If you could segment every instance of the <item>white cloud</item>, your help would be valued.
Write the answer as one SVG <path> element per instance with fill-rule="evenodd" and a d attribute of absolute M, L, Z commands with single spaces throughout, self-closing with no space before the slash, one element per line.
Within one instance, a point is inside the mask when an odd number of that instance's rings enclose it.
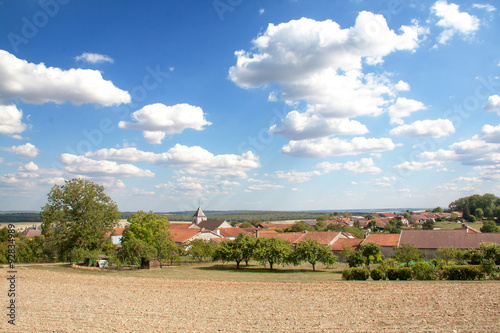
<path fill-rule="evenodd" d="M 24 165 L 19 168 L 19 171 L 35 171 L 39 170 L 39 167 L 32 161 L 27 164 Z"/>
<path fill-rule="evenodd" d="M 460 12 L 458 4 L 448 4 L 447 1 L 438 1 L 431 7 L 431 12 L 435 14 L 439 19 L 437 26 L 444 28 L 444 29 L 437 39 L 440 44 L 446 44 L 456 32 L 466 38 L 470 38 L 474 36 L 475 32 L 479 29 L 480 21 L 478 18 L 465 12 Z"/>
<path fill-rule="evenodd" d="M 410 89 L 410 85 L 408 83 L 401 80 L 395 85 L 395 89 L 399 91 L 409 91 Z"/>
<path fill-rule="evenodd" d="M 500 114 L 500 96 L 498 95 L 492 95 L 491 97 L 490 95 L 487 102 L 484 106 L 483 104 L 483 109 L 486 111 L 493 112 L 497 112 L 499 116 Z"/>
<path fill-rule="evenodd" d="M 341 163 L 322 162 L 316 165 L 316 168 L 322 169 L 324 173 L 329 173 L 329 172 L 338 170 L 342 169 L 343 166 L 342 163 Z"/>
<path fill-rule="evenodd" d="M 321 21 L 305 18 L 275 25 L 270 23 L 264 33 L 252 41 L 254 47 L 248 52 L 242 50 L 235 52 L 237 59 L 236 65 L 230 68 L 229 77 L 234 83 L 244 88 L 267 86 L 275 82 L 281 88 L 281 92 L 273 91 L 270 95 L 269 100 L 275 100 L 279 97 L 290 105 L 301 105 L 297 102 L 306 101 L 307 112 L 291 111 L 282 122 L 271 127 L 270 133 L 283 135 L 291 140 L 306 140 L 306 142 L 292 141 L 282 149 L 293 156 L 296 150 L 316 146 L 318 142 L 309 139 L 324 138 L 341 134 L 360 135 L 368 132 L 366 126 L 349 118 L 365 115 L 380 115 L 385 111 L 398 91 L 409 90 L 409 85 L 402 80 L 395 84 L 388 79 L 390 74 L 364 73 L 362 68 L 383 63 L 383 57 L 400 50 L 415 51 L 427 31 L 414 22 L 412 26 L 402 26 L 397 33 L 389 28 L 383 16 L 364 11 L 359 14 L 353 27 L 342 29 L 337 23 L 330 20 Z M 321 154 L 315 151 L 309 153 L 304 151 L 298 155 L 327 156 L 331 153 Z"/>
<path fill-rule="evenodd" d="M 281 171 L 276 171 L 273 176 L 275 178 L 283 179 L 287 179 L 288 182 L 300 183 L 308 181 L 314 176 L 318 176 L 322 174 L 321 172 L 317 170 L 306 172 L 299 172 L 294 170 L 287 172 L 283 171 L 279 170 Z"/>
<path fill-rule="evenodd" d="M 211 123 L 205 120 L 205 116 L 203 111 L 200 107 L 192 106 L 186 103 L 169 106 L 159 103 L 145 106 L 141 109 L 132 113 L 132 117 L 136 122 L 135 123 L 122 121 L 119 122 L 118 127 L 125 129 L 135 129 L 144 131 L 144 136 L 149 143 L 160 144 L 166 133 L 170 135 L 180 133 L 186 129 L 191 128 L 199 131 L 203 130 L 205 126 L 211 125 Z"/>
<path fill-rule="evenodd" d="M 394 167 L 394 168 L 399 169 L 413 171 L 429 170 L 442 165 L 442 162 L 436 161 L 419 162 L 415 161 L 407 161 L 403 163 L 395 166 Z"/>
<path fill-rule="evenodd" d="M 366 126 L 357 121 L 346 119 L 337 119 L 325 118 L 315 112 L 300 113 L 297 111 L 290 111 L 280 125 L 272 125 L 268 133 L 275 135 L 280 134 L 291 140 L 299 140 L 338 135 L 356 135 L 368 133 Z"/>
<path fill-rule="evenodd" d="M 394 123 L 402 125 L 404 122 L 400 119 L 408 116 L 413 112 L 426 109 L 425 105 L 421 102 L 412 99 L 408 99 L 403 97 L 397 99 L 396 103 L 390 106 L 388 110 L 389 110 L 390 121 L 392 125 Z"/>
<path fill-rule="evenodd" d="M 0 149 L 3 150 L 9 151 L 22 156 L 27 157 L 33 158 L 37 156 L 39 152 L 39 149 L 34 146 L 34 145 L 30 143 L 25 143 L 27 144 L 17 146 L 7 147 L 1 147 Z"/>
<path fill-rule="evenodd" d="M 0 87 L 0 100 L 18 98 L 28 103 L 41 104 L 49 102 L 61 103 L 68 102 L 78 105 L 85 103 L 95 103 L 105 106 L 118 105 L 132 101 L 129 93 L 114 86 L 112 82 L 103 79 L 100 71 L 85 69 L 73 69 L 65 70 L 54 67 L 46 67 L 43 63 L 35 64 L 20 59 L 5 51 L 0 49 L 0 76 L 2 80 Z"/>
<path fill-rule="evenodd" d="M 85 52 L 75 58 L 76 61 L 81 61 L 94 64 L 99 63 L 113 63 L 114 61 L 112 58 L 106 55 L 99 54 L 95 53 L 89 53 Z"/>
<path fill-rule="evenodd" d="M 120 164 L 110 161 L 98 161 L 82 156 L 78 156 L 66 153 L 61 155 L 60 160 L 65 166 L 65 170 L 73 174 L 80 174 L 88 176 L 108 176 L 131 177 L 154 177 L 155 174 L 149 170 L 144 170 L 130 164 Z"/>
<path fill-rule="evenodd" d="M 361 174 L 368 173 L 372 174 L 381 173 L 382 171 L 380 168 L 376 167 L 372 159 L 373 158 L 364 158 L 359 161 L 349 161 L 344 164 L 344 169 L 348 170 L 356 174 Z"/>
<path fill-rule="evenodd" d="M 16 106 L 11 104 L 12 105 L 0 105 L 0 133 L 3 134 L 21 133 L 26 129 L 26 125 L 22 122 L 22 118 L 23 114 L 22 110 L 18 110 Z"/>
<path fill-rule="evenodd" d="M 377 180 L 377 181 L 386 182 L 393 182 L 397 180 L 397 178 L 393 176 L 391 177 L 383 176 L 385 177 L 382 177 L 378 179 Z"/>
<path fill-rule="evenodd" d="M 496 10 L 497 9 L 493 6 L 489 4 L 478 4 L 476 3 L 471 7 L 484 10 L 488 12 L 492 12 Z"/>
<path fill-rule="evenodd" d="M 274 190 L 283 188 L 285 187 L 281 185 L 271 184 L 259 184 L 255 185 L 251 185 L 246 192 L 253 191 L 270 190 Z"/>
<path fill-rule="evenodd" d="M 336 138 L 326 138 L 297 141 L 291 141 L 282 148 L 283 153 L 293 156 L 300 157 L 322 158 L 329 156 L 354 155 L 364 153 L 381 152 L 394 149 L 396 147 L 390 138 L 374 138 L 354 137 L 351 141 L 347 141 Z"/>
<path fill-rule="evenodd" d="M 144 161 L 153 162 L 159 159 L 159 155 L 152 152 L 147 152 L 141 151 L 134 147 L 126 147 L 128 148 L 117 149 L 113 148 L 107 149 L 103 149 L 93 152 L 88 152 L 84 155 L 87 157 L 92 157 L 97 158 L 103 160 L 108 160 L 120 162 L 135 162 Z"/>
<path fill-rule="evenodd" d="M 390 131 L 391 135 L 404 136 L 410 138 L 438 138 L 443 137 L 455 132 L 455 129 L 452 122 L 447 119 L 439 119 L 435 120 L 428 120 L 416 121 L 409 125 L 403 125 L 395 128 Z"/>
<path fill-rule="evenodd" d="M 143 136 L 149 144 L 161 144 L 162 140 L 165 138 L 166 134 L 165 132 L 157 131 L 145 131 L 143 132 Z"/>
<path fill-rule="evenodd" d="M 264 8 L 260 8 L 259 10 L 259 14 L 261 15 L 265 13 L 265 9 Z"/>
<path fill-rule="evenodd" d="M 302 18 L 278 25 L 270 24 L 262 35 L 252 41 L 254 48 L 259 52 L 253 53 L 242 51 L 236 52 L 237 64 L 229 69 L 229 78 L 242 87 L 255 87 L 268 84 L 270 82 L 286 82 L 295 81 L 327 68 L 347 70 L 360 69 L 363 58 L 368 63 L 372 64 L 381 63 L 383 57 L 397 50 L 415 50 L 418 46 L 420 30 L 415 26 L 411 27 L 405 26 L 401 27 L 402 34 L 398 35 L 388 28 L 387 23 L 383 16 L 364 11 L 358 14 L 354 27 L 347 29 L 341 29 L 338 23 L 328 20 L 321 22 L 306 18 Z"/>
<path fill-rule="evenodd" d="M 465 165 L 483 165 L 487 170 L 486 166 L 491 166 L 495 167 L 500 164 L 500 125 L 494 126 L 488 125 L 484 125 L 480 133 L 474 136 L 470 139 L 454 143 L 450 145 L 448 150 L 441 149 L 435 152 L 423 152 L 417 157 L 430 161 L 439 161 L 443 162 L 454 161 L 460 162 Z"/>
<path fill-rule="evenodd" d="M 88 152 L 84 156 L 114 161 L 127 162 L 131 162 L 146 161 L 165 166 L 179 168 L 181 173 L 199 175 L 217 175 L 235 178 L 247 178 L 246 172 L 258 167 L 260 167 L 259 158 L 250 151 L 239 155 L 229 154 L 215 155 L 199 146 L 188 147 L 183 145 L 177 144 L 167 151 L 162 153 L 144 152 L 132 147 L 120 149 L 102 149 L 95 152 Z"/>

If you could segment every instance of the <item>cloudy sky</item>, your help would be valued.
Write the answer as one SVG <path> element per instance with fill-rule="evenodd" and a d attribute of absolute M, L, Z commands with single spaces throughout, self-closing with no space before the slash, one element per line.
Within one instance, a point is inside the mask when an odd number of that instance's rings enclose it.
<path fill-rule="evenodd" d="M 195 210 L 199 201 L 205 210 L 273 209 L 278 210 L 350 209 L 447 206 L 451 201 L 466 195 L 500 192 L 500 8 L 496 2 L 442 1 L 376 1 L 286 0 L 278 1 L 214 0 L 150 1 L 146 6 L 138 1 L 85 1 L 51 0 L 45 1 L 0 1 L 0 210 L 37 210 L 45 204 L 51 187 L 78 176 L 102 184 L 122 211 L 150 210 L 159 211 Z"/>

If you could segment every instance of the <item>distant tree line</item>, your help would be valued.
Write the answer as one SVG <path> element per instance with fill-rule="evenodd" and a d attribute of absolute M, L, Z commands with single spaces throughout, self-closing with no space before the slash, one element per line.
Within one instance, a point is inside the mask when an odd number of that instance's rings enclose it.
<path fill-rule="evenodd" d="M 492 220 L 496 217 L 496 218 L 500 218 L 500 198 L 492 194 L 487 193 L 483 195 L 474 195 L 458 199 L 449 204 L 450 209 L 453 211 L 459 211 L 463 213 L 463 218 L 469 221 L 473 222 L 477 220 L 481 220 L 485 218 Z"/>

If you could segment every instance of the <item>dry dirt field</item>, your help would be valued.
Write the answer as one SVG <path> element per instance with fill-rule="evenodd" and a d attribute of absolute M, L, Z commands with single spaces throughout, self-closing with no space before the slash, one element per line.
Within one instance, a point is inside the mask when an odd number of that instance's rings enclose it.
<path fill-rule="evenodd" d="M 2 276 L 1 290 L 3 312 L 0 327 L 0 332 L 500 332 L 500 281 L 466 282 L 391 282 L 387 281 L 371 282 L 354 282 L 340 281 L 303 283 L 219 281 L 191 280 L 129 276 L 111 273 L 101 274 L 63 269 L 47 269 L 18 267 L 16 286 L 18 307 L 15 328 L 7 323 L 6 313 L 8 284 L 6 280 L 7 268 L 0 269 Z"/>

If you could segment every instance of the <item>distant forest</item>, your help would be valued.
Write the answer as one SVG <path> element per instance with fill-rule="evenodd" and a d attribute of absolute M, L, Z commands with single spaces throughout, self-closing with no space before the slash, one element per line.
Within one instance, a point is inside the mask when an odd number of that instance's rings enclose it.
<path fill-rule="evenodd" d="M 321 212 L 314 212 L 308 211 L 304 212 L 296 211 L 206 211 L 205 214 L 209 220 L 222 220 L 242 222 L 249 222 L 259 220 L 264 222 L 269 221 L 298 220 L 316 219 L 317 217 L 331 214 L 332 212 L 323 211 Z M 39 213 L 0 213 L 0 223 L 17 222 L 42 222 L 41 217 Z M 188 212 L 168 213 L 156 212 L 156 214 L 165 216 L 171 221 L 191 221 L 194 212 Z M 121 212 L 121 219 L 127 219 L 136 212 Z M 350 214 L 355 215 L 360 215 L 367 214 L 367 212 L 359 212 L 349 211 Z M 343 211 L 338 214 L 342 215 Z"/>

